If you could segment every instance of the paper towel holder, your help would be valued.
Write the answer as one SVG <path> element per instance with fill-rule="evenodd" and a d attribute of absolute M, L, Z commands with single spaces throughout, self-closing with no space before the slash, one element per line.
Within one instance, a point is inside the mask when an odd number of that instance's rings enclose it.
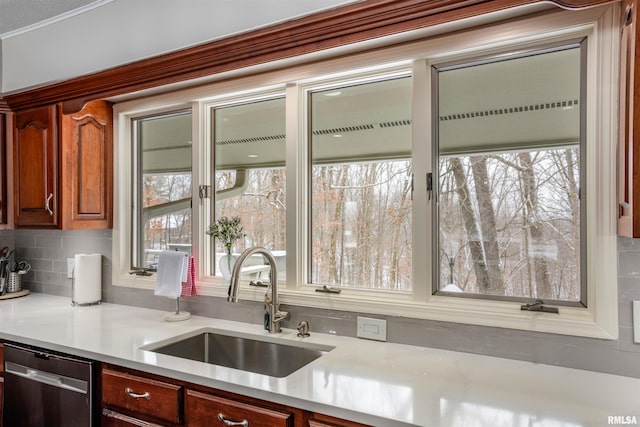
<path fill-rule="evenodd" d="M 101 304 L 101 300 L 94 301 L 90 302 L 81 303 L 77 302 L 74 300 L 75 290 L 75 277 L 72 277 L 72 289 L 71 293 L 72 295 L 71 304 L 73 307 L 78 306 L 88 306 L 97 305 Z"/>
<path fill-rule="evenodd" d="M 74 263 L 72 264 L 72 268 L 70 272 L 70 277 L 72 281 L 71 292 L 71 304 L 73 307 L 78 306 L 88 306 L 97 305 L 101 304 L 101 280 L 100 278 L 101 274 L 101 270 L 100 266 L 96 269 L 92 271 L 96 272 L 98 281 L 96 287 L 97 285 L 95 300 L 93 296 L 91 301 L 85 301 L 81 302 L 77 301 L 78 294 L 76 292 L 76 270 L 78 270 L 78 257 L 82 257 L 86 256 L 91 257 L 97 257 L 101 263 L 102 256 L 99 254 L 76 254 Z"/>
<path fill-rule="evenodd" d="M 180 301 L 180 297 L 176 298 L 176 309 L 174 313 L 169 314 L 163 319 L 168 322 L 174 322 L 188 320 L 191 316 L 192 315 L 188 312 L 182 311 L 181 313 L 179 303 Z"/>

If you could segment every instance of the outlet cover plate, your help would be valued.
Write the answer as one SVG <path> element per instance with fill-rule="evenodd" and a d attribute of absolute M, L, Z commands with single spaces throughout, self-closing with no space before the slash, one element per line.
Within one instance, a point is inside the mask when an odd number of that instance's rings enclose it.
<path fill-rule="evenodd" d="M 386 341 L 386 328 L 387 324 L 386 320 L 357 316 L 357 337 L 362 338 L 380 341 Z"/>

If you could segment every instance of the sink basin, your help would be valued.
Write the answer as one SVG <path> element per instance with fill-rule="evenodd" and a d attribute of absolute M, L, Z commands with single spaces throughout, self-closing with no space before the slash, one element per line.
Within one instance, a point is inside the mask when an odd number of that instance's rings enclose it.
<path fill-rule="evenodd" d="M 211 330 L 193 332 L 170 340 L 141 347 L 141 349 L 163 354 L 261 374 L 276 377 L 285 377 L 320 357 L 334 347 L 303 343 L 282 343 L 272 339 L 251 337 L 247 335 Z"/>

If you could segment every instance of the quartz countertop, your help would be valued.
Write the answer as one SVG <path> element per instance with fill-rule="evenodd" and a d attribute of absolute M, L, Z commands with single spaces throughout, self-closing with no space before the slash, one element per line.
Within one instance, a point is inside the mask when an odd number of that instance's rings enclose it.
<path fill-rule="evenodd" d="M 182 322 L 164 322 L 167 312 L 106 303 L 97 306 L 71 307 L 69 299 L 37 293 L 25 297 L 0 301 L 0 338 L 51 349 L 270 401 L 381 427 L 406 426 L 450 427 L 467 425 L 516 426 L 601 426 L 617 421 L 640 422 L 640 379 L 416 346 L 386 343 L 312 332 L 309 338 L 298 338 L 296 330 L 285 329 L 276 337 L 285 343 L 298 342 L 326 345 L 336 348 L 285 378 L 277 378 L 141 350 L 139 347 L 204 328 L 213 328 L 260 337 L 268 334 L 258 325 L 197 316 Z"/>

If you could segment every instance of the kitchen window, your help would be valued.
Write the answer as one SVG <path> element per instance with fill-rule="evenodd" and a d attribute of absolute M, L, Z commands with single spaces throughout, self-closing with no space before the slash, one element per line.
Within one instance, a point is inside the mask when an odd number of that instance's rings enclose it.
<path fill-rule="evenodd" d="M 435 251 L 439 256 L 438 273 L 433 285 L 436 291 L 460 296 L 520 300 L 540 300 L 565 305 L 586 304 L 587 298 L 581 267 L 585 244 L 582 214 L 588 193 L 581 197 L 582 178 L 585 164 L 581 155 L 584 142 L 585 119 L 586 40 L 495 57 L 433 66 L 436 94 L 433 122 L 436 126 L 438 183 L 437 210 L 438 231 Z"/>
<path fill-rule="evenodd" d="M 198 280 L 202 294 L 223 297 L 227 291 L 222 245 L 206 234 L 209 224 L 223 216 L 240 216 L 246 234 L 234 246 L 234 255 L 253 245 L 265 246 L 277 255 L 282 303 L 286 304 L 604 338 L 617 337 L 615 198 L 617 11 L 614 6 L 574 12 L 563 11 L 509 20 L 476 30 L 472 29 L 269 72 L 246 75 L 146 99 L 123 102 L 116 106 L 119 144 L 119 179 L 118 233 L 114 232 L 114 284 L 152 289 L 155 279 L 128 276 L 129 268 L 149 264 L 148 254 L 162 244 L 143 235 L 145 206 L 136 194 L 143 194 L 141 181 L 147 172 L 183 179 L 183 192 L 162 199 L 167 208 L 191 199 L 190 236 L 175 237 L 172 244 L 191 244 L 198 264 Z M 126 156 L 131 139 L 141 135 L 138 145 L 147 146 L 141 126 L 179 118 L 188 122 L 178 145 L 191 148 L 191 166 L 174 161 L 172 169 L 145 170 L 144 163 Z M 265 290 L 246 285 L 253 277 L 245 273 L 239 299 L 262 301 Z M 559 310 L 558 314 L 523 311 L 520 306 L 538 301 Z M 160 223 L 163 235 L 173 234 L 173 222 L 163 219 Z M 149 146 L 149 153 L 168 151 L 168 145 Z M 261 270 L 264 261 L 256 258 L 252 270 Z M 135 240 L 153 242 L 146 246 L 130 245 Z"/>
<path fill-rule="evenodd" d="M 191 161 L 192 154 L 191 127 L 192 116 L 191 110 L 186 110 L 132 119 L 133 139 L 133 163 L 135 179 L 133 185 L 133 230 L 131 243 L 132 249 L 131 267 L 135 269 L 156 270 L 158 254 L 163 250 L 181 250 L 191 254 L 192 218 L 191 213 L 192 172 Z"/>
<path fill-rule="evenodd" d="M 214 149 L 214 177 L 213 210 L 215 219 L 239 217 L 243 230 L 243 236 L 234 243 L 232 256 L 233 260 L 244 250 L 257 244 L 271 250 L 281 263 L 279 267 L 279 280 L 285 281 L 284 261 L 286 252 L 286 182 L 285 159 L 285 100 L 279 95 L 275 98 L 245 100 L 231 104 L 210 106 L 210 122 L 213 129 L 211 145 Z M 214 274 L 229 279 L 233 263 L 228 261 L 224 246 L 219 242 L 214 242 L 215 260 L 210 267 Z M 268 282 L 268 268 L 254 269 L 253 279 Z M 247 261 L 245 266 L 253 264 L 265 265 L 261 255 Z"/>
<path fill-rule="evenodd" d="M 411 110 L 412 80 L 410 74 L 405 76 L 349 85 L 340 84 L 309 91 L 310 192 L 309 196 L 309 284 L 410 292 L 412 283 L 411 182 Z"/>

